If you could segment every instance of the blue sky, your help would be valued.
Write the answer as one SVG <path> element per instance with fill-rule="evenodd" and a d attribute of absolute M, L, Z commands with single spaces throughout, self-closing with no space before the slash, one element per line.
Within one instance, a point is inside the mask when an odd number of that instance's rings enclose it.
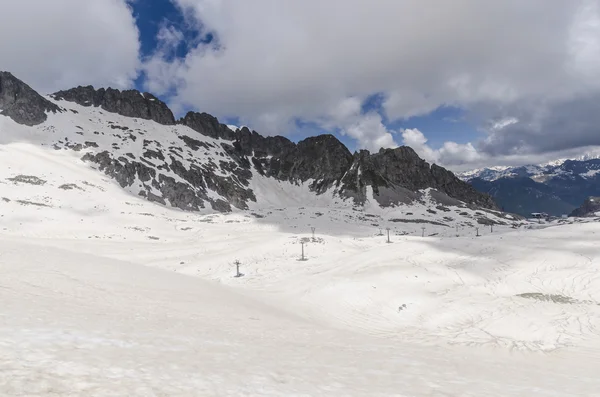
<path fill-rule="evenodd" d="M 151 55 L 157 45 L 156 37 L 160 29 L 164 24 L 168 24 L 180 27 L 184 27 L 184 21 L 183 16 L 170 0 L 153 0 L 151 1 L 137 1 L 132 3 L 133 13 L 140 33 L 141 45 L 141 50 L 142 56 L 146 56 Z M 182 45 L 179 56 L 185 56 L 185 49 Z"/>
<path fill-rule="evenodd" d="M 423 131 L 427 131 L 428 145 L 435 149 L 441 147 L 449 138 L 458 143 L 470 142 L 482 135 L 471 125 L 464 121 L 464 115 L 461 109 L 454 107 L 440 107 L 428 115 L 414 117 L 390 123 L 385 114 L 383 107 L 384 93 L 374 93 L 362 103 L 362 113 L 376 112 L 382 116 L 382 120 L 388 129 L 396 131 L 406 128 L 415 128 Z M 173 26 L 184 34 L 185 42 L 180 44 L 173 55 L 180 58 L 185 58 L 189 47 L 185 43 L 194 43 L 198 38 L 199 32 L 187 28 L 183 15 L 177 7 L 169 0 L 154 0 L 150 1 L 137 1 L 132 3 L 133 13 L 140 33 L 141 51 L 141 57 L 151 57 L 157 46 L 156 37 L 162 26 Z M 333 133 L 352 150 L 358 149 L 355 140 L 339 132 L 336 128 L 326 130 L 309 121 L 298 119 L 295 124 L 297 128 L 281 132 L 295 142 L 309 135 L 324 133 Z M 141 73 L 135 83 L 137 89 L 144 90 L 145 73 Z M 236 117 L 221 118 L 221 122 L 231 124 L 238 124 L 240 120 Z M 165 101 L 169 101 L 169 95 L 158 95 Z M 186 107 L 182 111 L 193 110 L 201 111 L 204 109 L 195 109 Z M 209 33 L 208 40 L 212 39 Z"/>

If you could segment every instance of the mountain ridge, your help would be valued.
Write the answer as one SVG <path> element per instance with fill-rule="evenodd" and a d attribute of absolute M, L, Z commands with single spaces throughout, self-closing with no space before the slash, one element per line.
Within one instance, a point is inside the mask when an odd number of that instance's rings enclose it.
<path fill-rule="evenodd" d="M 557 216 L 569 214 L 578 207 L 590 197 L 600 196 L 600 160 L 595 154 L 591 153 L 574 159 L 563 159 L 542 164 L 513 167 L 491 167 L 458 174 L 463 180 L 467 181 L 478 190 L 492 195 L 500 206 L 511 212 L 526 216 L 532 212 L 544 212 Z"/>
<path fill-rule="evenodd" d="M 431 188 L 440 191 L 440 201 L 459 200 L 469 205 L 496 210 L 497 206 L 488 195 L 482 194 L 443 168 L 423 161 L 411 148 L 404 146 L 393 149 L 382 149 L 375 153 L 361 151 L 353 153 L 333 135 L 327 134 L 307 138 L 297 143 L 281 136 L 263 136 L 245 127 L 234 131 L 207 113 L 189 112 L 177 121 L 166 104 L 151 94 L 134 90 L 96 89 L 91 86 L 81 86 L 64 91 L 59 91 L 44 98 L 31 89 L 21 103 L 42 104 L 41 108 L 56 113 L 66 113 L 72 118 L 84 119 L 78 113 L 91 108 L 88 119 L 93 122 L 74 126 L 82 131 L 52 143 L 54 148 L 84 151 L 83 159 L 114 179 L 124 188 L 140 188 L 138 193 L 153 201 L 187 210 L 199 210 L 207 202 L 217 211 L 231 211 L 231 206 L 242 209 L 248 208 L 248 203 L 257 199 L 251 185 L 255 174 L 282 182 L 307 185 L 311 193 L 319 195 L 329 192 L 343 200 L 349 199 L 356 205 L 363 205 L 372 198 L 382 207 L 418 201 L 423 195 L 418 191 Z M 160 134 L 168 134 L 161 142 L 145 134 L 141 121 L 160 123 Z M 94 131 L 95 123 L 108 123 L 113 137 L 104 144 L 98 141 L 98 135 L 107 133 Z M 123 125 L 102 119 L 102 111 L 122 116 L 141 126 Z M 43 127 L 46 119 L 36 116 L 32 121 Z M 64 114 L 61 123 L 73 123 Z M 10 117 L 12 113 L 7 115 L 20 125 L 20 118 Z M 80 110 L 73 108 L 70 104 L 81 106 Z M 134 149 L 141 152 L 139 156 L 133 154 Z M 132 150 L 121 150 L 127 146 Z"/>

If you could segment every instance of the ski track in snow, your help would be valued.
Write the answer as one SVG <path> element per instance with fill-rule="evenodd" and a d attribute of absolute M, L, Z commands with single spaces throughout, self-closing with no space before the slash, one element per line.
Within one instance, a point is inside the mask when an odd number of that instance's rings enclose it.
<path fill-rule="evenodd" d="M 599 224 L 595 222 L 524 227 L 495 226 L 494 232 L 480 225 L 481 237 L 455 213 L 465 209 L 434 215 L 428 212 L 429 203 L 384 210 L 370 203 L 362 213 L 331 195 L 313 196 L 304 185 L 295 186 L 255 175 L 250 186 L 261 200 L 246 211 L 185 213 L 145 201 L 79 160 L 83 153 L 52 149 L 50 143 L 77 124 L 93 131 L 105 120 L 146 130 L 148 138 L 167 144 L 186 127 L 158 127 L 152 122 L 127 118 L 73 105 L 78 114 L 49 116 L 60 132 L 44 124 L 36 129 L 21 127 L 0 116 L 0 377 L 0 396 L 72 395 L 101 396 L 296 395 L 421 396 L 597 396 L 600 385 L 600 273 Z M 406 218 L 409 210 L 415 219 L 437 220 L 450 213 L 449 227 L 426 224 L 426 237 L 421 237 L 421 224 L 390 222 L 392 218 Z M 8 180 L 19 175 L 33 175 L 45 181 L 40 185 Z M 243 277 L 235 278 L 234 260 L 240 260 Z M 391 227 L 391 245 L 378 230 Z M 299 261 L 301 241 L 305 241 L 306 261 Z M 547 295 L 568 303 L 538 299 Z M 90 140 L 77 133 L 68 139 Z M 137 150 L 132 143 L 123 153 Z M 317 227 L 313 241 L 310 227 Z M 65 191 L 64 184 L 77 185 Z"/>

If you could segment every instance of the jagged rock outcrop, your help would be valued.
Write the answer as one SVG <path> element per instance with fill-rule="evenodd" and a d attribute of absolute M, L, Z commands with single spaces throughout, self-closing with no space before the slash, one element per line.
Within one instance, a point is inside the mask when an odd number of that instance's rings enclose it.
<path fill-rule="evenodd" d="M 382 149 L 377 153 L 372 154 L 365 150 L 352 154 L 345 145 L 332 135 L 328 134 L 308 138 L 296 144 L 281 136 L 265 137 L 245 127 L 234 132 L 212 116 L 205 113 L 189 112 L 179 123 L 187 126 L 200 134 L 211 138 L 224 140 L 219 144 L 229 159 L 208 167 L 193 166 L 188 170 L 171 157 L 170 169 L 193 186 L 196 196 L 208 201 L 206 187 L 222 196 L 233 206 L 244 209 L 249 201 L 257 201 L 249 186 L 253 171 L 261 175 L 297 184 L 311 181 L 308 188 L 317 195 L 334 188 L 342 198 L 351 198 L 356 204 L 363 205 L 367 199 L 367 186 L 372 187 L 374 197 L 381 206 L 388 206 L 403 203 L 410 203 L 420 198 L 419 189 L 434 188 L 441 193 L 433 196 L 442 202 L 453 198 L 471 205 L 492 209 L 498 208 L 489 195 L 479 193 L 470 185 L 458 179 L 449 171 L 436 165 L 430 165 L 422 159 L 410 147 L 401 147 L 394 149 Z M 197 203 L 189 201 L 191 194 L 181 194 L 181 189 L 170 188 L 165 198 L 179 208 L 197 208 Z M 210 144 L 202 140 L 200 136 L 181 136 L 182 141 L 193 150 L 209 149 Z M 229 204 L 211 202 L 212 208 L 230 209 Z M 214 175 L 217 169 L 229 173 L 229 178 Z"/>
<path fill-rule="evenodd" d="M 295 150 L 295 144 L 285 137 L 279 136 L 273 136 L 263 137 L 255 131 L 250 131 L 246 126 L 241 129 L 236 131 L 234 136 L 235 141 L 234 145 L 236 149 L 244 155 L 260 158 L 271 156 L 281 156 L 285 153 Z"/>
<path fill-rule="evenodd" d="M 58 112 L 62 110 L 56 105 L 44 98 L 29 86 L 8 72 L 4 72 L 0 71 L 0 114 L 11 118 L 16 122 L 20 124 L 31 126 L 40 124 L 47 120 L 46 112 Z"/>
<path fill-rule="evenodd" d="M 582 206 L 572 211 L 569 216 L 576 217 L 591 217 L 596 216 L 596 213 L 600 212 L 600 197 L 589 197 L 582 205 Z"/>
<path fill-rule="evenodd" d="M 182 124 L 187 126 L 203 135 L 218 139 L 220 138 L 228 140 L 233 140 L 235 136 L 234 132 L 226 126 L 219 123 L 215 117 L 206 113 L 188 112 L 183 118 L 178 121 L 179 124 Z"/>
<path fill-rule="evenodd" d="M 430 165 L 418 156 L 414 150 L 406 146 L 393 149 L 380 149 L 379 153 L 371 154 L 365 150 L 355 153 L 352 165 L 341 181 L 343 193 L 361 203 L 366 199 L 366 186 L 372 186 L 374 198 L 383 206 L 401 202 L 409 202 L 415 199 L 415 191 L 432 188 L 444 193 L 449 196 L 474 205 L 492 209 L 497 208 L 490 196 L 478 192 L 471 186 L 455 177 L 453 173 L 434 164 Z"/>
<path fill-rule="evenodd" d="M 172 177 L 164 175 L 148 164 L 121 156 L 115 159 L 108 150 L 96 154 L 86 153 L 81 160 L 96 164 L 99 170 L 116 180 L 122 188 L 129 188 L 139 180 L 144 188 L 138 193 L 151 201 L 165 205 L 167 200 L 170 205 L 181 210 L 196 211 L 205 207 L 205 202 L 210 203 L 213 209 L 224 212 L 231 211 L 230 203 L 223 200 L 208 197 L 207 186 L 224 197 L 228 197 L 237 208 L 246 208 L 246 200 L 255 199 L 251 193 L 244 191 L 240 192 L 236 191 L 236 185 L 228 183 L 218 178 L 211 178 L 210 172 L 193 166 L 189 171 L 182 164 L 172 157 L 170 169 L 187 183 L 177 181 Z M 235 199 L 240 196 L 244 198 L 240 200 Z M 160 195 L 153 192 L 160 191 Z M 235 191 L 228 193 L 230 189 Z"/>
<path fill-rule="evenodd" d="M 92 86 L 80 86 L 64 91 L 60 91 L 53 94 L 53 98 L 77 103 L 82 106 L 93 106 L 100 107 L 106 111 L 119 114 L 128 117 L 133 117 L 156 121 L 161 124 L 167 125 L 171 125 L 175 124 L 175 119 L 171 111 L 165 103 L 161 101 L 150 93 L 141 93 L 136 90 L 126 90 L 122 91 L 110 88 L 107 89 L 101 88 L 97 90 Z"/>
<path fill-rule="evenodd" d="M 267 170 L 265 175 L 296 183 L 313 180 L 309 187 L 317 193 L 322 193 L 337 184 L 352 163 L 352 155 L 346 147 L 336 138 L 332 135 L 321 135 L 308 138 L 272 157 L 264 166 Z M 273 148 L 270 152 L 277 152 Z"/>

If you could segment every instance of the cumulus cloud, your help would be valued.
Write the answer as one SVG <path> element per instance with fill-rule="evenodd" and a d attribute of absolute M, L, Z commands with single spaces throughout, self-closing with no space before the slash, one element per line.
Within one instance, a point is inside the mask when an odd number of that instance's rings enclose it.
<path fill-rule="evenodd" d="M 0 15 L 0 70 L 9 71 L 44 93 L 48 93 L 82 84 L 92 84 L 120 88 L 129 87 L 137 76 L 140 65 L 139 56 L 139 34 L 130 8 L 125 0 L 54 0 L 50 1 L 28 0 L 3 0 Z"/>
<path fill-rule="evenodd" d="M 354 138 L 357 142 L 359 148 L 363 148 L 372 151 L 377 151 L 381 148 L 392 148 L 398 146 L 394 140 L 392 134 L 382 122 L 380 115 L 375 113 L 370 113 L 358 117 L 351 123 L 347 123 L 341 130 L 341 132 Z"/>
<path fill-rule="evenodd" d="M 437 162 L 439 158 L 439 153 L 438 153 L 427 145 L 427 139 L 423 133 L 417 129 L 404 129 L 401 133 L 403 140 L 403 144 L 412 148 L 418 153 L 421 157 L 430 162 Z"/>
<path fill-rule="evenodd" d="M 420 130 L 416 129 L 403 129 L 401 133 L 404 145 L 412 147 L 421 157 L 430 162 L 440 164 L 454 168 L 480 162 L 485 159 L 485 155 L 478 152 L 471 143 L 461 144 L 451 141 L 446 141 L 440 149 L 433 149 L 427 144 L 428 140 Z"/>
<path fill-rule="evenodd" d="M 365 149 L 376 152 L 381 148 L 392 148 L 398 146 L 394 139 L 393 135 L 396 131 L 390 131 L 383 122 L 381 115 L 374 111 L 363 113 L 362 108 L 363 99 L 356 97 L 349 97 L 342 100 L 331 108 L 325 115 L 321 117 L 319 123 L 322 128 L 328 130 L 337 130 L 343 135 L 351 137 L 356 141 L 356 145 L 358 149 Z"/>
<path fill-rule="evenodd" d="M 448 142 L 436 155 L 438 161 L 470 161 L 534 150 L 552 150 L 535 145 L 541 133 L 549 141 L 564 134 L 563 145 L 573 145 L 593 141 L 585 128 L 581 128 L 581 136 L 572 140 L 564 132 L 573 129 L 572 104 L 589 99 L 600 92 L 600 21 L 598 0 L 507 0 L 490 2 L 477 0 L 444 1 L 328 0 L 279 1 L 275 0 L 172 0 L 184 12 L 188 25 L 213 34 L 215 40 L 209 44 L 198 43 L 183 60 L 167 60 L 160 53 L 148 62 L 149 86 L 176 93 L 171 101 L 183 107 L 192 107 L 224 117 L 235 116 L 248 125 L 259 125 L 269 133 L 282 133 L 296 118 L 335 126 L 344 133 L 357 139 L 358 146 L 374 148 L 378 145 L 395 146 L 393 136 L 378 113 L 359 115 L 356 101 L 382 92 L 384 115 L 390 122 L 427 114 L 441 106 L 458 106 L 487 134 L 480 142 L 464 145 Z M 501 128 L 492 128 L 499 120 L 519 120 Z M 595 115 L 579 112 L 585 120 Z M 355 106 L 350 109 L 335 109 L 344 106 Z"/>

